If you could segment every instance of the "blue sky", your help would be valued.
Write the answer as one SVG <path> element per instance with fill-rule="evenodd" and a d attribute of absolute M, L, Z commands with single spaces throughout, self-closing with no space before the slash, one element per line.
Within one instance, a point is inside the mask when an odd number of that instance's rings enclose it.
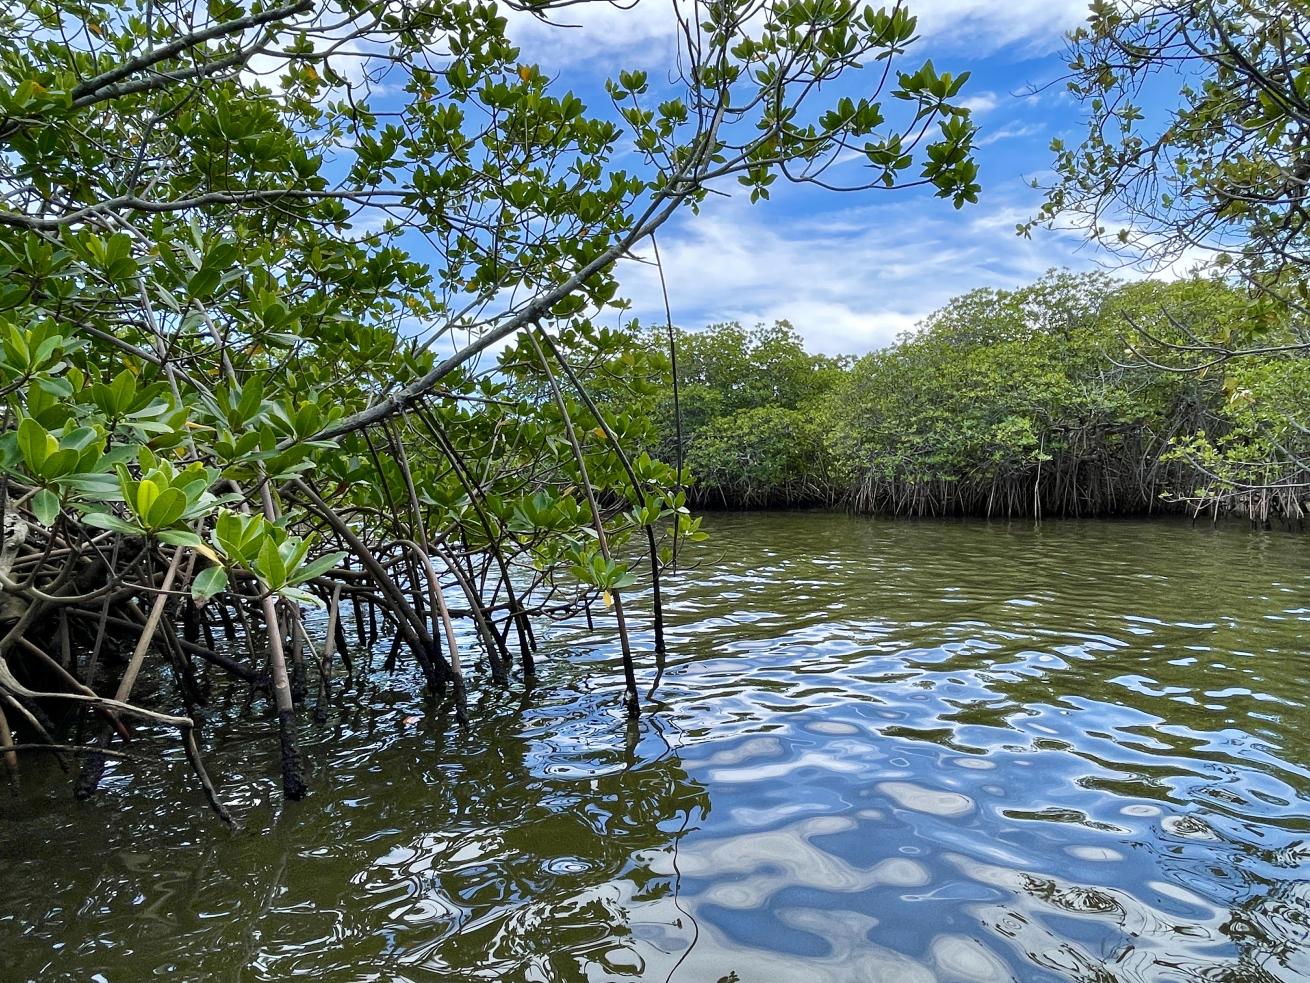
<path fill-rule="evenodd" d="M 681 214 L 661 233 L 660 244 L 677 323 L 690 329 L 720 320 L 791 320 L 814 351 L 860 353 L 885 345 L 952 296 L 980 286 L 1011 287 L 1031 281 L 1053 266 L 1089 269 L 1099 258 L 1076 235 L 1045 232 L 1026 242 L 1015 235 L 1015 225 L 1033 214 L 1042 198 L 1025 183 L 1049 167 L 1051 138 L 1078 139 L 1079 109 L 1056 83 L 1063 70 L 1064 35 L 1086 17 L 1086 0 L 920 0 L 909 5 L 919 19 L 920 40 L 902 63 L 909 69 L 930 56 L 939 70 L 973 72 L 963 94 L 981 128 L 978 153 L 983 191 L 979 204 L 956 211 L 949 202 L 921 193 L 836 194 L 775 184 L 773 200 L 751 206 L 746 194 L 711 198 L 699 215 Z M 512 20 L 511 32 L 524 56 L 586 95 L 621 67 L 650 68 L 653 79 L 672 61 L 672 21 L 667 0 L 643 0 L 632 10 L 586 5 L 564 10 L 580 27 L 569 30 L 543 28 L 525 19 Z M 658 280 L 649 266 L 630 262 L 620 270 L 623 288 L 643 322 L 664 320 Z M 588 100 L 599 110 L 603 95 Z"/>

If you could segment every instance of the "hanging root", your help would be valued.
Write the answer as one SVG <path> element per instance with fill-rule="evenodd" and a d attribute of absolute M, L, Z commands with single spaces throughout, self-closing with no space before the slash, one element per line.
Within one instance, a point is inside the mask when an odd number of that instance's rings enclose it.
<path fill-rule="evenodd" d="M 624 596 L 611 584 L 607 606 L 592 606 L 606 594 L 604 583 L 560 578 L 569 560 L 541 560 L 552 538 L 588 530 L 611 567 L 631 532 L 631 510 L 667 515 L 664 489 L 639 472 L 621 444 L 614 421 L 586 390 L 582 365 L 542 332 L 549 355 L 537 341 L 538 328 L 524 337 L 537 357 L 527 384 L 544 413 L 555 406 L 566 440 L 541 448 L 512 433 L 451 437 L 451 418 L 435 400 L 416 401 L 390 419 L 352 435 L 360 457 L 372 462 L 384 507 L 360 507 L 349 482 L 331 486 L 315 469 L 272 478 L 257 464 L 249 490 L 224 477 L 214 486 L 235 508 L 150 536 L 109 531 L 65 510 L 53 524 L 39 520 L 31 505 L 40 490 L 0 473 L 0 769 L 16 782 L 23 748 L 47 747 L 65 769 L 67 752 L 81 756 L 73 790 L 79 800 L 96 795 L 111 760 L 140 760 L 146 751 L 122 749 L 137 737 L 127 721 L 146 720 L 148 741 L 161 726 L 178 735 L 192 773 L 211 808 L 227 823 L 234 822 L 202 760 L 194 721 L 222 683 L 268 698 L 275 719 L 283 796 L 296 801 L 308 795 L 310 766 L 300 746 L 299 711 L 312 701 L 314 720 L 326 721 L 331 703 L 370 672 L 379 637 L 390 630 L 387 669 L 417 668 L 432 695 L 449 698 L 458 727 L 470 728 L 470 688 L 478 681 L 530 690 L 537 677 L 535 618 L 587 617 L 611 607 L 623 658 L 623 712 L 635 720 L 641 709 Z M 293 536 L 336 558 L 301 580 L 267 583 L 270 551 Z M 635 527 L 653 587 L 656 686 L 665 653 L 659 552 L 653 519 Z M 512 504 L 541 495 L 578 507 L 569 527 L 524 525 Z M 219 524 L 235 517 L 243 528 L 277 530 L 258 558 L 221 541 Z M 590 459 L 619 462 L 612 484 L 596 489 L 588 475 Z M 142 707 L 138 689 L 164 694 L 186 713 L 162 713 Z M 551 362 L 563 373 L 583 410 L 566 402 Z M 327 604 L 322 622 L 302 610 L 316 597 Z M 474 629 L 468 641 L 455 632 L 458 618 Z M 453 491 L 460 503 L 454 511 L 437 500 Z M 149 466 L 137 462 L 127 472 L 131 482 Z M 581 438 L 572 419 L 589 413 Z M 233 394 L 243 385 L 225 366 Z"/>
<path fill-rule="evenodd" d="M 281 768 L 283 793 L 286 798 L 294 801 L 302 799 L 308 794 L 308 786 L 305 778 L 303 761 L 299 748 L 296 733 L 296 723 L 294 710 L 279 710 L 278 718 L 281 752 Z"/>

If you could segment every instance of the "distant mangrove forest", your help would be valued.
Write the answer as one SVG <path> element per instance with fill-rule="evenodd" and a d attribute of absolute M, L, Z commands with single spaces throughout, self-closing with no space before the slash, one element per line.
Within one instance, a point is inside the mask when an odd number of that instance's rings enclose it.
<path fill-rule="evenodd" d="M 1208 278 L 1126 282 L 1101 273 L 1052 271 L 1033 284 L 1014 290 L 979 289 L 957 297 L 893 345 L 858 358 L 810 354 L 793 326 L 721 324 L 677 334 L 679 426 L 669 383 L 659 404 L 658 454 L 667 461 L 682 456 L 693 478 L 693 501 L 707 507 L 842 506 L 861 512 L 892 515 L 1091 516 L 1170 512 L 1242 516 L 1261 523 L 1301 520 L 1305 512 L 1310 435 L 1295 422 L 1310 386 L 1310 362 L 1284 353 L 1214 361 L 1195 339 L 1240 335 L 1253 315 L 1251 298 L 1229 284 Z M 1270 345 L 1292 341 L 1291 328 L 1278 322 L 1264 327 Z"/>

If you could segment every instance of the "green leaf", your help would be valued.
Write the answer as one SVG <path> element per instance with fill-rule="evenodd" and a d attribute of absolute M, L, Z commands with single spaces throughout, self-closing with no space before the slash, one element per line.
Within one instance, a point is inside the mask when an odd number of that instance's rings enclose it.
<path fill-rule="evenodd" d="M 192 531 L 183 529 L 165 529 L 156 533 L 156 538 L 161 542 L 169 545 L 199 549 L 204 547 L 203 540 Z"/>
<path fill-rule="evenodd" d="M 268 535 L 261 543 L 257 559 L 257 570 L 263 580 L 270 590 L 278 590 L 286 584 L 286 571 L 278 548 L 272 537 Z"/>
<path fill-rule="evenodd" d="M 89 512 L 84 515 L 82 521 L 87 525 L 129 535 L 140 536 L 144 534 L 142 529 L 127 522 L 108 512 Z"/>
<path fill-rule="evenodd" d="M 144 524 L 148 525 L 148 517 L 153 506 L 160 496 L 161 489 L 152 479 L 143 479 L 137 484 L 135 500 L 131 503 L 137 516 Z"/>
<path fill-rule="evenodd" d="M 279 553 L 282 559 L 284 569 L 291 575 L 301 564 L 307 554 L 311 544 L 311 540 L 294 537 L 290 537 L 279 546 Z"/>
<path fill-rule="evenodd" d="M 241 560 L 245 559 L 241 549 L 242 524 L 239 516 L 234 512 L 227 510 L 223 510 L 219 514 L 215 524 L 214 537 L 221 549 L 232 559 Z"/>
<path fill-rule="evenodd" d="M 83 497 L 102 502 L 121 500 L 120 490 L 117 482 L 113 476 L 106 474 L 97 474 L 79 473 L 61 478 L 58 483 L 60 487 L 78 492 Z"/>
<path fill-rule="evenodd" d="M 186 496 L 179 488 L 171 487 L 163 490 L 151 506 L 145 520 L 148 527 L 154 529 L 162 529 L 171 526 L 182 516 L 187 506 Z"/>
<path fill-rule="evenodd" d="M 316 558 L 295 571 L 292 577 L 292 583 L 297 584 L 306 582 L 321 576 L 338 565 L 348 554 L 344 551 L 338 551 Z"/>
<path fill-rule="evenodd" d="M 115 378 L 109 388 L 109 406 L 106 411 L 113 417 L 122 417 L 130 411 L 135 400 L 137 391 L 137 380 L 135 374 L 128 369 L 124 369 Z"/>
<path fill-rule="evenodd" d="M 315 607 L 322 607 L 323 603 L 321 599 L 309 592 L 293 586 L 285 586 L 276 592 L 281 596 L 289 600 Z"/>
<path fill-rule="evenodd" d="M 18 426 L 18 443 L 28 467 L 33 473 L 38 473 L 41 466 L 49 455 L 58 449 L 57 443 L 37 421 L 31 417 L 25 417 Z"/>
<path fill-rule="evenodd" d="M 31 502 L 32 509 L 37 519 L 42 525 L 51 526 L 60 512 L 60 501 L 58 496 L 49 489 L 42 489 L 33 498 Z"/>
<path fill-rule="evenodd" d="M 220 566 L 208 566 L 196 576 L 191 585 L 191 595 L 197 605 L 203 605 L 215 596 L 227 590 L 229 580 L 227 570 Z"/>
<path fill-rule="evenodd" d="M 192 297 L 198 299 L 206 298 L 210 294 L 219 286 L 222 278 L 222 271 L 212 268 L 201 268 L 188 280 L 187 289 Z"/>
<path fill-rule="evenodd" d="M 46 457 L 38 467 L 34 468 L 34 472 L 41 478 L 48 481 L 72 472 L 77 466 L 80 457 L 76 450 L 69 448 L 64 448 L 58 450 Z"/>

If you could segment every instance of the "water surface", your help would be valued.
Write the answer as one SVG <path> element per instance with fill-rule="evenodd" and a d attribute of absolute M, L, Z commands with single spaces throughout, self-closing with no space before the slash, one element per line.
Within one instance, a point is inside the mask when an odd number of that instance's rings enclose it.
<path fill-rule="evenodd" d="M 536 691 L 478 689 L 470 734 L 424 704 L 413 675 L 375 672 L 359 692 L 337 698 L 325 721 L 303 720 L 315 792 L 292 807 L 279 802 L 273 725 L 234 690 L 216 702 L 207 732 L 209 767 L 244 827 L 229 834 L 205 811 L 181 759 L 115 765 L 98 801 L 72 803 L 67 780 L 28 757 L 20 794 L 0 790 L 0 980 L 449 981 L 652 981 L 770 983 L 985 981 L 1302 981 L 1310 979 L 1310 743 L 1305 706 L 1310 559 L 1299 536 L 1148 522 L 905 523 L 805 514 L 711 518 L 713 538 L 669 588 L 671 660 L 651 713 L 629 728 L 618 709 L 616 652 L 602 625 L 555 628 Z"/>

